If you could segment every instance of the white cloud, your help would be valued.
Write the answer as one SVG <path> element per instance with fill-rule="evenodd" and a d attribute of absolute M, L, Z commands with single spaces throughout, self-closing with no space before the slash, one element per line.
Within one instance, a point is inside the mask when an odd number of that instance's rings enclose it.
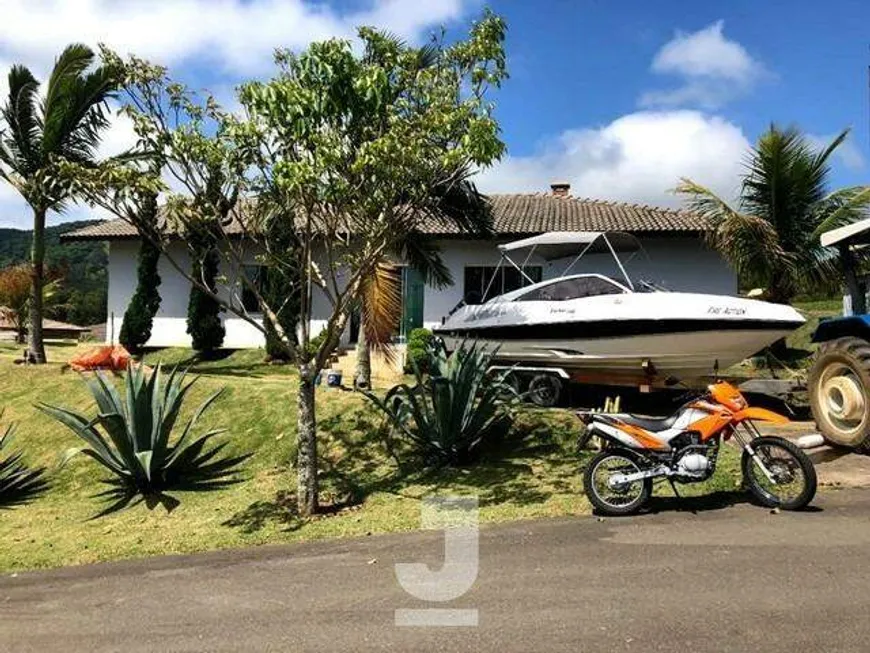
<path fill-rule="evenodd" d="M 428 31 L 464 15 L 469 6 L 477 6 L 480 0 L 440 0 L 436 2 L 411 2 L 407 0 L 369 0 L 364 8 L 348 11 L 337 1 L 330 4 L 316 0 L 0 0 L 0 98 L 6 98 L 6 76 L 12 62 L 24 62 L 39 79 L 45 79 L 58 52 L 68 42 L 81 41 L 93 46 L 104 43 L 124 54 L 134 53 L 166 65 L 194 63 L 200 66 L 216 65 L 214 89 L 231 111 L 237 106 L 231 88 L 241 77 L 269 71 L 273 52 L 276 47 L 300 49 L 317 40 L 333 37 L 353 38 L 358 25 L 375 25 L 416 43 L 425 37 Z M 0 226 L 30 227 L 28 209 L 8 185 L 0 181 Z M 118 154 L 136 141 L 129 120 L 116 115 L 99 151 L 102 156 Z M 84 218 L 87 211 L 74 209 L 64 219 Z"/>
<path fill-rule="evenodd" d="M 639 100 L 640 106 L 700 106 L 706 108 L 715 108 L 745 92 L 757 81 L 766 75 L 763 65 L 752 57 L 742 45 L 724 36 L 724 21 L 720 20 L 696 32 L 691 33 L 677 32 L 672 40 L 665 44 L 654 57 L 651 68 L 654 73 L 681 76 L 681 84 L 673 88 L 652 90 L 644 93 Z"/>
<path fill-rule="evenodd" d="M 742 158 L 750 145 L 740 128 L 720 117 L 707 115 L 696 111 L 681 110 L 661 112 L 639 112 L 623 116 L 601 128 L 569 130 L 561 134 L 555 142 L 537 154 L 529 156 L 509 156 L 499 164 L 481 173 L 477 181 L 482 191 L 489 192 L 548 192 L 551 181 L 562 180 L 571 182 L 571 192 L 575 196 L 678 207 L 681 199 L 670 192 L 682 177 L 689 177 L 728 198 L 734 197 L 738 189 Z"/>
<path fill-rule="evenodd" d="M 312 41 L 335 36 L 351 38 L 357 25 L 372 24 L 388 29 L 405 38 L 416 40 L 428 29 L 461 16 L 467 4 L 464 0 L 442 0 L 438 2 L 409 2 L 405 0 L 372 0 L 369 9 L 345 12 L 323 3 L 302 0 L 4 0 L 0 28 L 0 54 L 47 68 L 57 53 L 58 45 L 78 40 L 93 45 L 103 42 L 123 53 L 132 52 L 168 65 L 196 58 L 217 62 L 224 70 L 245 73 L 259 72 L 270 64 L 273 50 L 277 47 L 302 48 Z"/>

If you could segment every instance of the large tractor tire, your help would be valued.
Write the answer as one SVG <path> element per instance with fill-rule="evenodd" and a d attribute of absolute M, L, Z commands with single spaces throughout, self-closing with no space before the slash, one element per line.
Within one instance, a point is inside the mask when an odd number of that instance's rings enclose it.
<path fill-rule="evenodd" d="M 810 372 L 808 380 L 809 397 L 813 416 L 822 435 L 830 444 L 864 450 L 870 449 L 870 342 L 856 337 L 842 337 L 821 344 Z"/>

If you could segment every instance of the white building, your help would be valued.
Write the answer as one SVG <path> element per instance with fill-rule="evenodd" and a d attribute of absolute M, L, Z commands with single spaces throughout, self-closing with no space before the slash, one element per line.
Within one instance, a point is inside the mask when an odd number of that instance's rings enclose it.
<path fill-rule="evenodd" d="M 688 212 L 646 206 L 572 198 L 566 185 L 553 185 L 553 193 L 491 195 L 497 241 L 468 240 L 457 234 L 433 233 L 440 246 L 444 261 L 451 272 L 455 283 L 446 289 L 429 288 L 420 283 L 412 269 L 405 268 L 401 334 L 419 326 L 431 328 L 439 324 L 460 301 L 479 303 L 500 258 L 496 244 L 548 231 L 624 231 L 636 235 L 645 250 L 633 256 L 626 267 L 631 277 L 654 282 L 672 290 L 730 294 L 737 292 L 737 276 L 719 255 L 706 246 L 703 239 L 704 220 Z M 135 229 L 119 219 L 66 234 L 63 240 L 103 240 L 109 243 L 109 272 L 107 340 L 117 339 L 126 307 L 135 289 L 139 240 Z M 148 345 L 155 347 L 191 345 L 185 328 L 190 284 L 164 259 L 160 259 L 161 304 Z M 249 324 L 231 314 L 224 314 L 226 348 L 250 348 L 263 346 L 263 335 Z M 585 257 L 572 271 L 595 271 L 618 277 L 618 271 L 610 256 L 596 255 Z M 547 262 L 531 259 L 526 272 L 535 280 L 558 276 L 566 266 L 566 261 Z M 502 267 L 486 298 L 517 288 L 522 279 L 516 270 Z M 316 300 L 311 332 L 317 332 L 328 315 L 325 305 L 318 306 Z M 184 263 L 187 259 L 183 243 L 178 243 L 175 260 Z M 345 343 L 355 341 L 354 324 L 344 336 Z"/>

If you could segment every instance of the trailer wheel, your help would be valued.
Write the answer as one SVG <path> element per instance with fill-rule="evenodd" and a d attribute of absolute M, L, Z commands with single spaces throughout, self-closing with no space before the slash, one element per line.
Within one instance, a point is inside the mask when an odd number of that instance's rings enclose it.
<path fill-rule="evenodd" d="M 529 383 L 527 392 L 529 400 L 534 404 L 541 407 L 552 407 L 556 405 L 560 398 L 562 390 L 562 380 L 554 374 L 541 373 L 534 376 Z"/>
<path fill-rule="evenodd" d="M 821 344 L 810 372 L 808 380 L 809 398 L 813 415 L 823 437 L 832 444 L 842 446 L 867 450 L 870 446 L 870 370 L 870 343 L 858 337 L 843 337 Z"/>

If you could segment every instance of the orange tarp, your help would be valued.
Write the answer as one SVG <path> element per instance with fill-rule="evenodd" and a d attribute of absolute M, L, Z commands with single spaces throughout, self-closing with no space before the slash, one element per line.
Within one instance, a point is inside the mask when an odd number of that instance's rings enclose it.
<path fill-rule="evenodd" d="M 130 359 L 130 354 L 123 346 L 117 345 L 108 345 L 96 347 L 73 357 L 69 362 L 70 367 L 77 371 L 95 370 L 99 369 L 120 371 L 125 370 Z"/>

